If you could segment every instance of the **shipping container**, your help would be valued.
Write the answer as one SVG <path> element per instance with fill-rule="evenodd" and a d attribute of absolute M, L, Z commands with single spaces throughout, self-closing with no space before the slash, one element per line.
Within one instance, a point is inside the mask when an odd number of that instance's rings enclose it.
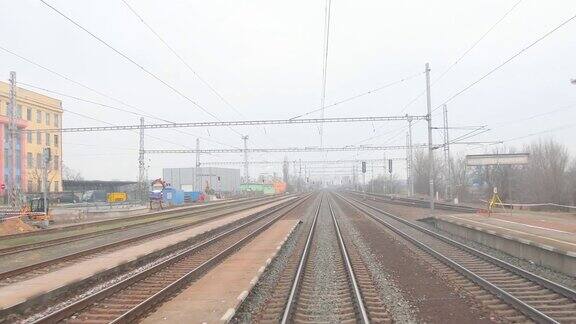
<path fill-rule="evenodd" d="M 180 190 L 176 189 L 172 187 L 167 187 L 163 189 L 162 194 L 162 198 L 164 203 L 168 206 L 173 206 L 182 205 L 184 202 L 184 192 Z"/>
<path fill-rule="evenodd" d="M 124 192 L 111 192 L 107 194 L 107 200 L 109 203 L 118 202 L 123 202 L 127 201 L 127 194 Z"/>
<path fill-rule="evenodd" d="M 163 179 L 173 187 L 188 192 L 203 192 L 208 188 L 217 193 L 236 193 L 240 191 L 240 170 L 236 169 L 212 167 L 202 167 L 198 168 L 167 168 L 163 169 Z"/>
<path fill-rule="evenodd" d="M 274 182 L 273 186 L 274 184 L 275 193 L 278 194 L 284 193 L 286 191 L 286 187 L 287 187 L 286 183 L 281 181 L 276 181 L 278 182 Z"/>

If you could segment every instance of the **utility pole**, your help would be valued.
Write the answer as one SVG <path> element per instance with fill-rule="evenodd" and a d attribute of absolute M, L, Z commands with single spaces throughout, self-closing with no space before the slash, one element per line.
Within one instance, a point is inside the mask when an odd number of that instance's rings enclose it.
<path fill-rule="evenodd" d="M 244 135 L 246 136 L 242 136 L 242 138 L 244 142 L 244 169 L 245 183 L 249 183 L 249 174 L 248 155 L 248 149 L 247 147 L 248 135 Z"/>
<path fill-rule="evenodd" d="M 384 151 L 383 156 L 383 167 L 382 182 L 382 186 L 383 192 L 381 193 L 385 194 L 387 190 L 385 189 L 387 189 L 386 180 L 385 182 L 386 176 L 386 155 Z"/>
<path fill-rule="evenodd" d="M 432 118 L 431 105 L 430 82 L 430 72 L 429 63 L 426 63 L 425 67 L 426 81 L 426 88 L 427 110 L 428 134 L 428 141 L 429 175 L 429 193 L 431 214 L 434 214 L 434 160 L 433 151 L 432 128 Z"/>
<path fill-rule="evenodd" d="M 16 72 L 12 71 L 10 73 L 10 84 L 8 112 L 9 121 L 8 130 L 8 156 L 6 157 L 8 160 L 8 183 L 7 187 L 9 196 L 9 205 L 17 209 L 20 207 L 20 185 L 16 175 L 17 164 L 16 164 L 18 133 L 16 121 L 17 116 L 16 103 Z"/>
<path fill-rule="evenodd" d="M 138 164 L 139 170 L 138 181 L 140 200 L 143 204 L 146 196 L 146 176 L 145 161 L 144 132 L 144 117 L 140 117 L 139 143 L 139 153 Z"/>
<path fill-rule="evenodd" d="M 298 191 L 301 192 L 302 190 L 302 161 L 303 160 L 299 159 L 299 168 L 298 185 Z"/>
<path fill-rule="evenodd" d="M 49 163 L 51 159 L 51 150 L 48 146 L 43 149 L 42 158 L 42 177 L 43 191 L 44 213 L 47 214 L 48 208 L 47 200 L 48 192 L 48 171 Z"/>
<path fill-rule="evenodd" d="M 200 165 L 201 165 L 200 158 L 200 151 L 199 153 L 200 147 L 200 140 L 198 137 L 196 140 L 196 157 L 194 173 L 194 178 L 195 176 L 194 183 L 194 189 L 198 191 L 202 191 L 202 185 L 201 183 L 198 184 L 198 173 Z M 198 185 L 199 186 L 197 188 L 197 183 Z"/>
<path fill-rule="evenodd" d="M 370 180 L 371 178 L 371 189 L 370 189 L 373 194 L 374 192 L 374 164 L 372 161 L 371 166 L 371 173 L 372 171 L 371 175 Z"/>
<path fill-rule="evenodd" d="M 410 171 L 409 174 L 409 195 L 412 196 L 414 195 L 414 188 L 413 167 L 413 157 L 412 124 L 412 117 L 408 117 L 408 150 L 407 163 L 407 167 Z"/>
<path fill-rule="evenodd" d="M 409 143 L 410 141 L 410 137 L 408 131 L 406 134 L 406 144 L 407 148 L 406 153 L 406 184 L 408 195 L 411 195 L 410 190 L 410 171 L 411 173 L 409 161 L 410 149 Z"/>
<path fill-rule="evenodd" d="M 443 104 L 444 133 L 444 158 L 446 166 L 446 172 L 447 172 L 446 176 L 445 197 L 446 201 L 451 199 L 451 183 L 452 179 L 451 172 L 450 149 L 449 131 L 447 106 Z"/>

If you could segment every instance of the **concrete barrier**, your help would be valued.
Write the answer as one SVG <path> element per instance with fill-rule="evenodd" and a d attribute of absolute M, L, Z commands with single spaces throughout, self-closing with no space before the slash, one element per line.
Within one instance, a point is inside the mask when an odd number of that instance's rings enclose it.
<path fill-rule="evenodd" d="M 468 240 L 473 241 L 498 250 L 541 266 L 546 267 L 573 277 L 576 277 L 576 254 L 572 252 L 564 251 L 555 247 L 524 239 L 494 232 L 483 228 L 470 226 L 470 225 L 446 221 L 438 218 L 434 218 L 427 220 L 433 223 L 436 228 Z"/>

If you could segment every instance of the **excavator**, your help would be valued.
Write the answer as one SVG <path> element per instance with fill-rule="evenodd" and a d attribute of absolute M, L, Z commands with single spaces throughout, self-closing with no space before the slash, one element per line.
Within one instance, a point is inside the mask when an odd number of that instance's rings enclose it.
<path fill-rule="evenodd" d="M 46 200 L 46 212 L 44 209 L 44 200 L 41 196 L 36 198 L 31 198 L 28 205 L 27 205 L 21 209 L 21 219 L 32 224 L 43 228 L 48 227 L 49 222 L 51 218 L 49 207 L 49 199 Z"/>

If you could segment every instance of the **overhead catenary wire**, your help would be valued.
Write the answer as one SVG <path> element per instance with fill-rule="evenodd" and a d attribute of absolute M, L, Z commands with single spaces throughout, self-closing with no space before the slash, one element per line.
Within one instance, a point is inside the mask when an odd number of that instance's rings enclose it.
<path fill-rule="evenodd" d="M 465 51 L 450 65 L 437 77 L 431 81 L 431 87 L 441 80 L 458 64 L 483 40 L 517 7 L 524 0 L 519 0 L 508 10 L 493 24 Z M 405 111 L 408 108 L 425 94 L 425 91 L 423 91 L 408 102 L 404 107 L 401 112 Z"/>
<path fill-rule="evenodd" d="M 433 109 L 431 110 L 434 112 L 441 108 L 444 105 L 450 102 L 470 89 L 485 79 L 489 76 L 503 67 L 521 55 L 540 42 L 569 23 L 576 19 L 576 14 L 562 21 L 559 25 L 556 25 L 555 27 L 539 37 L 528 45 L 517 52 L 506 60 L 499 64 L 465 87 L 451 96 Z M 417 121 L 413 124 L 416 124 L 420 121 Z"/>
<path fill-rule="evenodd" d="M 473 87 L 512 61 L 540 42 L 548 37 L 569 23 L 576 19 L 576 15 L 573 15 L 555 27 L 539 37 L 528 45 L 498 65 L 494 67 L 480 77 L 452 95 L 447 99 L 440 104 L 432 110 L 434 111 L 440 108 L 445 104 L 447 104 Z"/>
<path fill-rule="evenodd" d="M 151 118 L 161 121 L 172 123 L 174 122 L 149 114 L 144 110 L 129 104 L 117 98 L 111 96 L 76 80 L 34 61 L 0 45 L 0 50 L 1 50 L 36 67 L 59 77 L 67 81 L 115 102 L 141 112 L 140 114 L 135 112 L 132 112 L 139 116 L 151 116 Z M 223 145 L 230 145 L 221 143 L 221 142 L 194 134 L 180 130 L 175 130 L 176 132 L 201 138 L 201 139 Z M 73 96 L 62 94 L 60 95 L 67 96 L 73 99 Z M 54 91 L 46 89 L 42 89 L 48 92 L 54 92 Z M 87 102 L 90 100 L 82 99 Z M 127 113 L 130 110 L 126 110 Z"/>
<path fill-rule="evenodd" d="M 242 117 L 245 117 L 245 115 L 233 105 L 214 87 L 194 69 L 192 67 L 183 57 L 183 56 L 174 49 L 145 19 L 125 0 L 121 0 L 133 15 L 156 37 L 178 60 L 199 80 L 221 101 L 230 109 Z M 264 136 L 267 140 L 274 144 L 274 141 L 268 136 Z M 250 137 L 249 137 L 248 141 L 253 142 Z M 262 129 L 265 135 L 266 135 L 266 131 Z"/>
<path fill-rule="evenodd" d="M 62 108 L 63 111 L 80 117 L 101 123 L 111 126 L 119 126 L 109 122 L 77 112 Z M 191 148 L 183 144 L 177 143 L 163 138 L 148 134 L 144 135 L 149 138 L 155 139 L 162 142 L 171 144 L 182 147 Z M 28 97 L 18 96 L 20 98 L 40 105 L 42 102 L 36 100 Z M 45 131 L 45 129 L 30 129 L 30 131 Z M 132 132 L 137 134 L 137 131 L 131 130 Z"/>
<path fill-rule="evenodd" d="M 145 73 L 153 78 L 178 95 L 182 98 L 189 102 L 194 106 L 215 119 L 220 120 L 217 116 L 195 100 L 188 96 L 171 84 L 161 78 L 156 74 L 137 62 L 126 54 L 116 48 L 71 18 L 44 0 L 38 0 L 43 4 L 71 23 L 114 52 L 129 62 L 137 67 Z M 228 128 L 240 136 L 244 135 L 230 127 Z"/>
<path fill-rule="evenodd" d="M 218 91 L 191 66 L 162 36 L 148 23 L 144 19 L 126 0 L 121 0 L 126 6 L 137 18 L 150 32 L 154 34 L 157 39 L 200 81 L 216 96 L 228 107 L 240 116 L 244 117 L 244 115 L 233 105 Z"/>
<path fill-rule="evenodd" d="M 325 102 L 326 96 L 327 76 L 328 60 L 329 48 L 330 30 L 331 8 L 331 0 L 326 0 L 325 13 L 324 33 L 323 48 L 323 58 L 322 75 L 321 98 L 321 118 L 323 119 L 325 115 Z M 323 144 L 323 124 L 319 124 L 320 142 L 320 146 L 324 145 Z"/>
<path fill-rule="evenodd" d="M 133 111 L 102 103 L 92 100 L 68 94 L 63 93 L 58 91 L 50 90 L 45 88 L 22 82 L 19 82 L 21 85 L 43 91 L 72 99 L 102 107 L 111 109 L 131 114 L 140 117 L 140 116 L 149 118 L 170 123 L 174 123 L 174 122 L 160 118 L 156 117 L 156 116 L 144 113 L 140 113 Z M 209 138 L 195 134 L 179 131 L 182 133 L 200 138 L 204 140 L 218 144 L 235 148 L 239 148 L 238 147 Z M 75 113 L 69 110 L 65 110 L 68 112 Z M 82 115 L 88 118 L 91 118 L 86 115 Z"/>
<path fill-rule="evenodd" d="M 324 109 L 331 108 L 339 105 L 353 100 L 385 89 L 404 82 L 412 79 L 423 74 L 423 72 L 419 72 L 388 83 L 376 88 L 371 89 L 358 94 L 336 101 L 331 104 L 324 106 Z M 310 115 L 318 112 L 322 110 L 322 107 L 319 107 L 307 112 L 290 118 L 291 119 L 296 119 Z"/>

